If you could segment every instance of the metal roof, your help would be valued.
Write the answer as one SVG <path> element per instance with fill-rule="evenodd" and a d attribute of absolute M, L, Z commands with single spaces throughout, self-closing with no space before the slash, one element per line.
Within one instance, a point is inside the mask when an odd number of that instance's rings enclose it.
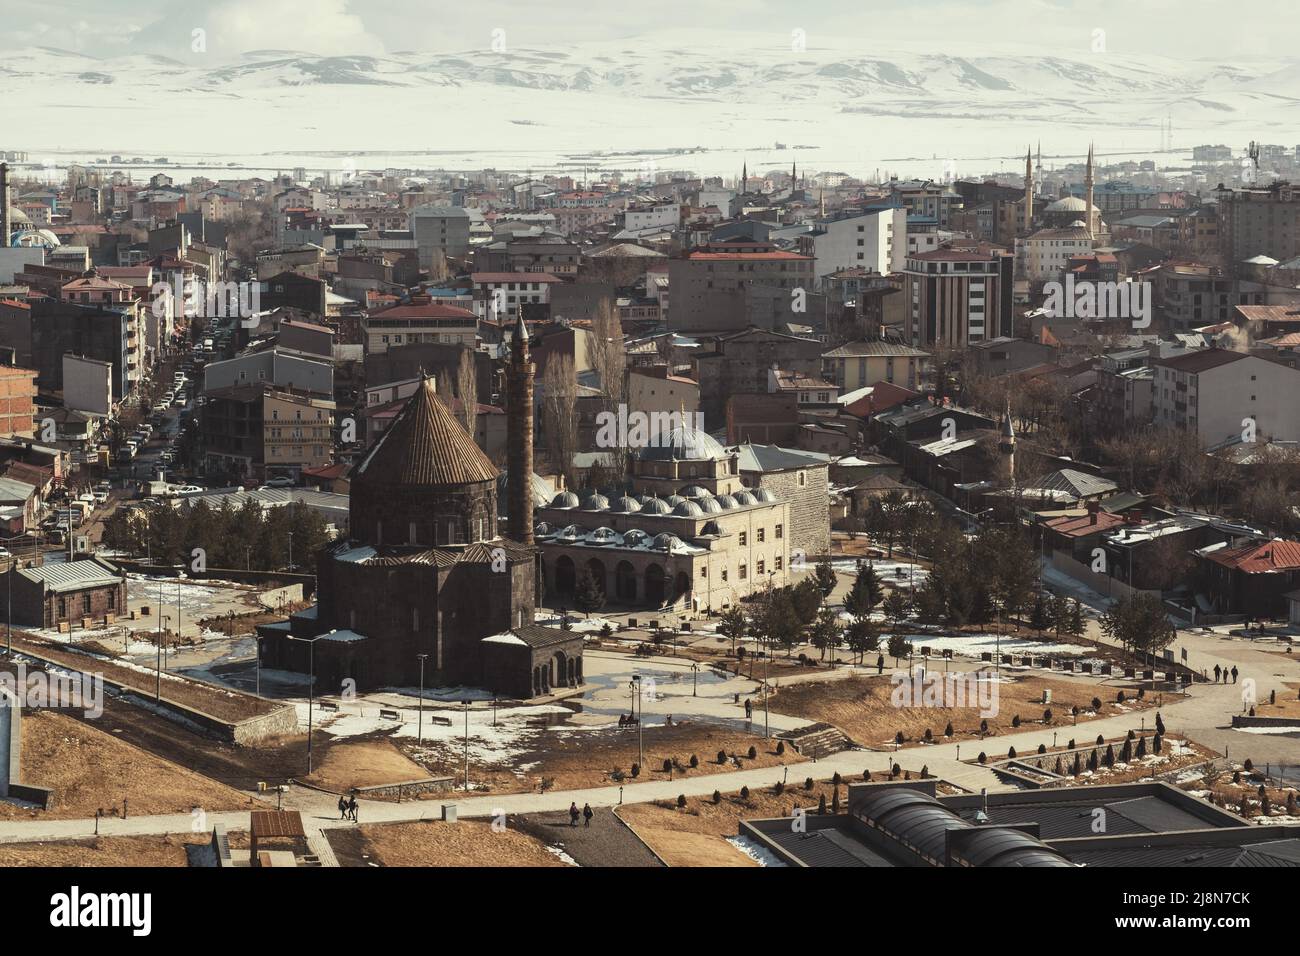
<path fill-rule="evenodd" d="M 121 574 L 111 564 L 94 558 L 47 564 L 35 567 L 19 569 L 18 573 L 30 581 L 41 584 L 48 590 L 59 593 L 120 584 L 122 580 Z"/>

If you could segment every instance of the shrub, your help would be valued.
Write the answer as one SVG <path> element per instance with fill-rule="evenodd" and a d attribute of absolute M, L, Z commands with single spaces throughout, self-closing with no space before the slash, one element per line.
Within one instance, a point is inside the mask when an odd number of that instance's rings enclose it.
<path fill-rule="evenodd" d="M 665 758 L 662 766 L 663 772 L 671 772 L 673 768 L 673 764 L 671 759 Z"/>
<path fill-rule="evenodd" d="M 777 781 L 774 787 L 774 793 L 779 796 L 783 793 L 785 785 L 783 781 Z"/>
<path fill-rule="evenodd" d="M 777 755 L 784 755 L 785 751 L 785 745 L 783 741 L 778 741 L 776 748 Z"/>
<path fill-rule="evenodd" d="M 1126 699 L 1125 694 L 1123 690 L 1119 690 L 1116 699 L 1117 703 L 1124 703 Z"/>
<path fill-rule="evenodd" d="M 717 755 L 717 763 L 720 765 L 727 763 L 727 755 L 724 750 L 720 750 Z"/>
<path fill-rule="evenodd" d="M 1253 771 L 1253 763 L 1251 759 L 1247 758 L 1244 762 L 1243 766 L 1245 770 L 1249 772 Z"/>
<path fill-rule="evenodd" d="M 1082 771 L 1081 755 L 1077 752 L 1075 752 L 1071 771 L 1074 776 L 1079 776 Z"/>
<path fill-rule="evenodd" d="M 719 790 L 715 789 L 712 795 L 712 802 L 716 805 L 720 804 L 722 800 L 722 796 Z"/>
<path fill-rule="evenodd" d="M 1165 733 L 1165 727 L 1160 713 L 1158 710 L 1155 716 L 1155 725 L 1156 733 L 1162 735 Z"/>
<path fill-rule="evenodd" d="M 871 774 L 869 769 L 864 769 L 862 776 L 864 782 L 871 782 Z"/>
<path fill-rule="evenodd" d="M 810 791 L 815 787 L 814 781 L 812 777 L 807 777 L 804 782 L 804 789 Z"/>
<path fill-rule="evenodd" d="M 1018 714 L 1013 716 L 1012 723 L 1012 728 L 1017 728 L 1020 726 L 1021 722 L 1020 718 Z"/>
<path fill-rule="evenodd" d="M 687 806 L 687 802 L 686 798 L 684 794 L 680 794 L 677 798 L 677 806 L 679 809 L 683 809 Z"/>
<path fill-rule="evenodd" d="M 833 774 L 832 782 L 834 786 L 838 786 L 842 783 L 842 779 L 841 775 L 838 771 Z"/>
<path fill-rule="evenodd" d="M 891 770 L 891 776 L 895 777 L 899 776 L 902 772 L 902 767 L 897 763 L 893 763 Z"/>
<path fill-rule="evenodd" d="M 1163 740 L 1161 734 L 1157 733 L 1153 739 L 1153 752 L 1158 755 L 1162 750 Z"/>
<path fill-rule="evenodd" d="M 699 767 L 699 760 L 696 754 L 692 754 L 689 760 L 689 766 L 693 769 Z"/>
<path fill-rule="evenodd" d="M 1120 760 L 1125 763 L 1131 762 L 1132 756 L 1132 744 L 1130 740 L 1125 740 L 1120 755 Z"/>
<path fill-rule="evenodd" d="M 1043 723 L 1051 723 L 1053 716 L 1053 711 L 1049 708 L 1044 710 L 1043 719 Z"/>
<path fill-rule="evenodd" d="M 1104 735 L 1098 734 L 1095 742 L 1098 747 L 1105 743 Z"/>
<path fill-rule="evenodd" d="M 1094 697 L 1091 702 L 1093 711 L 1099 712 L 1102 708 L 1102 702 L 1098 697 Z"/>
<path fill-rule="evenodd" d="M 1071 738 L 1068 743 L 1067 749 L 1072 750 L 1076 749 L 1076 743 L 1075 739 Z"/>
<path fill-rule="evenodd" d="M 818 807 L 818 813 L 824 815 L 827 811 L 827 801 L 824 793 L 820 795 Z"/>
<path fill-rule="evenodd" d="M 1138 700 L 1144 699 L 1145 695 L 1145 688 L 1139 688 L 1136 695 Z"/>
<path fill-rule="evenodd" d="M 1126 735 L 1126 740 L 1131 741 L 1136 738 L 1136 734 L 1133 730 L 1129 730 Z"/>
<path fill-rule="evenodd" d="M 640 765 L 637 763 L 633 763 L 631 767 L 631 776 L 634 778 L 638 778 L 640 771 Z"/>
<path fill-rule="evenodd" d="M 982 765 L 987 762 L 987 756 L 985 752 L 981 752 L 978 757 L 978 763 Z"/>
<path fill-rule="evenodd" d="M 1008 751 L 1008 759 L 1014 759 L 1018 756 L 1016 750 L 1013 745 Z"/>
<path fill-rule="evenodd" d="M 986 719 L 982 720 L 981 719 L 980 728 L 981 733 L 988 733 L 988 723 Z"/>
<path fill-rule="evenodd" d="M 1063 776 L 1063 766 L 1061 758 L 1058 756 L 1055 761 L 1054 768 L 1054 773 L 1059 776 Z"/>
<path fill-rule="evenodd" d="M 838 788 L 833 789 L 832 806 L 832 812 L 837 814 L 840 810 L 840 798 Z"/>
<path fill-rule="evenodd" d="M 923 765 L 920 772 L 920 779 L 927 779 L 929 775 L 928 770 L 928 765 Z"/>
<path fill-rule="evenodd" d="M 1096 749 L 1093 749 L 1088 760 L 1088 769 L 1095 772 L 1098 769 L 1099 763 L 1098 753 Z"/>
<path fill-rule="evenodd" d="M 750 796 L 750 792 L 748 786 L 743 786 L 740 792 L 742 799 L 748 800 Z"/>
<path fill-rule="evenodd" d="M 1037 750 L 1038 754 L 1045 754 L 1047 750 L 1045 744 L 1040 744 Z"/>
<path fill-rule="evenodd" d="M 1147 745 L 1145 737 L 1140 737 L 1136 749 L 1136 754 L 1137 758 L 1144 758 L 1147 754 Z"/>
<path fill-rule="evenodd" d="M 1108 745 L 1106 751 L 1104 758 L 1105 765 L 1112 768 L 1116 760 L 1113 745 Z"/>
<path fill-rule="evenodd" d="M 948 722 L 945 728 L 944 735 L 948 737 L 952 737 L 954 733 L 952 722 Z"/>
<path fill-rule="evenodd" d="M 757 755 L 757 751 L 756 747 L 751 745 L 748 751 L 748 755 L 749 759 L 756 759 Z"/>
<path fill-rule="evenodd" d="M 903 733 L 901 730 L 896 732 L 895 739 L 896 744 L 900 745 L 905 742 L 905 738 Z"/>
<path fill-rule="evenodd" d="M 924 732 L 924 738 L 927 742 L 931 741 L 933 736 L 932 732 L 930 728 L 926 728 Z"/>

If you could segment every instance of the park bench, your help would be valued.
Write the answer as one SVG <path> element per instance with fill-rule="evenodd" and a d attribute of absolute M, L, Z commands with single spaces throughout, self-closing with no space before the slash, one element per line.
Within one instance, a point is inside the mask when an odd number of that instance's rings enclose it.
<path fill-rule="evenodd" d="M 401 717 L 398 711 L 394 709 L 381 708 L 379 714 L 381 719 L 394 720 L 401 720 Z"/>

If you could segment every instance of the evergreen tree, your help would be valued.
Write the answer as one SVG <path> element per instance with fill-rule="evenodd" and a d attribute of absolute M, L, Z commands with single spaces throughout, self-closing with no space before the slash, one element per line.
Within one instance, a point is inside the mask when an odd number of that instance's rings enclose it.
<path fill-rule="evenodd" d="M 605 605 L 605 594 L 596 582 L 589 569 L 583 568 L 576 584 L 574 601 L 577 608 L 589 616 L 592 612 L 600 610 Z"/>
<path fill-rule="evenodd" d="M 830 556 L 826 554 L 816 564 L 812 578 L 824 597 L 829 597 L 837 583 L 837 577 Z"/>
<path fill-rule="evenodd" d="M 849 613 L 858 616 L 868 615 L 882 599 L 882 589 L 877 575 L 872 564 L 865 564 L 859 569 L 853 585 L 845 600 L 844 606 Z"/>

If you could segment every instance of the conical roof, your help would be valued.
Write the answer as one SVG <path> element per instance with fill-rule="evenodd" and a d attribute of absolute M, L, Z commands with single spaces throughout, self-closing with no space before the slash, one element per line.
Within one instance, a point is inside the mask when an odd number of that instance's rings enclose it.
<path fill-rule="evenodd" d="M 433 380 L 426 377 L 389 428 L 384 433 L 363 462 L 357 473 L 358 478 L 391 484 L 419 486 L 441 486 L 496 481 L 498 470 L 436 394 Z"/>

